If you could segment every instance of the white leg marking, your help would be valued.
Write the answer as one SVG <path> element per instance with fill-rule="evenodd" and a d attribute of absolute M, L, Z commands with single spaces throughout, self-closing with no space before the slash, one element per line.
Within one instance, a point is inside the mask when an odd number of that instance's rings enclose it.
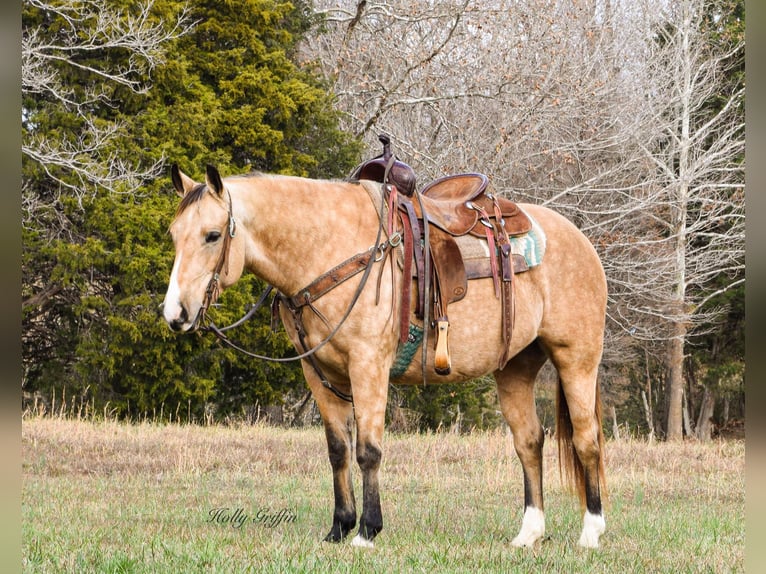
<path fill-rule="evenodd" d="M 579 540 L 579 545 L 588 548 L 598 548 L 599 542 L 599 537 L 605 532 L 605 520 L 602 514 L 596 515 L 586 511 L 583 521 L 583 528 L 581 536 Z"/>
<path fill-rule="evenodd" d="M 527 507 L 524 514 L 521 529 L 518 535 L 512 540 L 511 545 L 518 547 L 526 547 L 533 546 L 538 540 L 542 538 L 545 532 L 545 523 L 544 514 L 542 510 L 532 507 Z"/>
<path fill-rule="evenodd" d="M 351 545 L 355 547 L 368 548 L 374 548 L 374 543 L 372 540 L 368 540 L 359 534 L 358 534 L 352 539 Z"/>

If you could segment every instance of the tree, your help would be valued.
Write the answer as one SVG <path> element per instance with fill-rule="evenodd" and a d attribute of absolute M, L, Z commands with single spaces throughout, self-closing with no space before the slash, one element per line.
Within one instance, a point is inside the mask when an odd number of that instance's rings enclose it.
<path fill-rule="evenodd" d="M 608 275 L 610 296 L 603 379 L 624 387 L 631 380 L 668 381 L 658 389 L 671 407 L 670 438 L 678 429 L 684 346 L 691 336 L 718 329 L 724 309 L 713 305 L 717 295 L 741 284 L 744 266 L 743 75 L 736 76 L 744 44 L 737 30 L 725 32 L 726 22 L 738 22 L 740 2 L 660 2 L 508 0 L 486 4 L 452 0 L 417 3 L 406 0 L 318 2 L 328 33 L 307 39 L 306 56 L 316 58 L 338 97 L 337 105 L 345 114 L 344 125 L 375 148 L 377 131 L 391 132 L 399 155 L 413 165 L 422 182 L 449 172 L 483 171 L 498 191 L 514 198 L 545 204 L 569 216 L 589 237 L 599 251 Z M 642 374 L 646 366 L 667 365 L 669 374 Z M 605 400 L 621 400 L 625 391 L 606 388 Z M 665 341 L 661 349 L 651 341 Z"/>
<path fill-rule="evenodd" d="M 108 283 L 90 281 L 86 257 L 97 244 L 84 228 L 89 206 L 105 194 L 131 194 L 159 173 L 161 156 L 142 164 L 143 157 L 119 153 L 120 143 L 129 137 L 127 121 L 113 112 L 120 107 L 114 95 L 118 87 L 140 96 L 147 92 L 150 72 L 164 63 L 167 44 L 189 30 L 188 13 L 181 7 L 167 21 L 153 16 L 154 2 L 120 6 L 100 0 L 64 3 L 29 0 L 22 3 L 22 270 L 22 335 L 25 390 L 35 390 L 75 375 L 72 357 L 82 331 L 92 315 L 80 307 L 83 299 L 99 297 Z"/>
<path fill-rule="evenodd" d="M 55 214 L 58 206 L 68 195 L 79 201 L 101 189 L 116 192 L 137 191 L 145 182 L 159 175 L 160 161 L 146 167 L 127 161 L 115 151 L 114 144 L 125 132 L 126 124 L 98 112 L 117 105 L 113 95 L 119 86 L 136 94 L 145 94 L 149 88 L 149 73 L 164 63 L 166 44 L 188 32 L 191 23 L 186 9 L 182 8 L 168 21 L 153 16 L 154 2 L 134 3 L 126 9 L 102 0 L 88 0 L 62 4 L 40 0 L 25 0 L 23 5 L 22 66 L 22 154 L 25 170 L 22 191 L 23 220 L 26 228 L 45 229 L 54 237 L 67 233 L 67 222 Z"/>
<path fill-rule="evenodd" d="M 356 143 L 340 131 L 325 88 L 309 72 L 293 63 L 296 42 L 313 22 L 307 5 L 254 0 L 240 3 L 199 2 L 190 7 L 173 0 L 155 0 L 147 4 L 85 2 L 65 5 L 70 12 L 40 1 L 25 3 L 23 23 L 28 51 L 34 55 L 48 46 L 63 46 L 49 64 L 58 81 L 40 80 L 40 86 L 71 86 L 61 101 L 37 89 L 25 89 L 25 142 L 60 141 L 60 148 L 69 149 L 82 140 L 83 126 L 110 126 L 111 139 L 94 139 L 77 157 L 93 156 L 81 167 L 64 163 L 54 167 L 40 163 L 41 154 L 25 153 L 24 173 L 28 212 L 24 234 L 24 391 L 48 393 L 61 388 L 125 416 L 149 414 L 199 418 L 213 411 L 219 417 L 240 410 L 245 404 L 279 402 L 301 376 L 298 364 L 279 366 L 247 360 L 219 346 L 211 338 L 174 336 L 162 322 L 157 311 L 170 271 L 172 248 L 167 232 L 177 201 L 166 176 L 158 177 L 155 168 L 140 172 L 132 179 L 120 171 L 106 179 L 93 167 L 102 158 L 115 158 L 116 165 L 126 165 L 126 159 L 159 169 L 169 157 L 197 177 L 205 163 L 216 163 L 224 173 L 239 173 L 249 169 L 328 177 L 344 175 L 359 160 Z M 287 337 L 269 333 L 267 311 L 236 334 L 255 350 L 278 356 L 291 353 Z M 263 286 L 250 276 L 225 293 L 215 319 L 222 325 L 241 316 Z M 138 69 L 134 64 L 142 55 L 133 52 L 126 38 L 136 30 L 136 21 L 156 32 L 157 44 L 153 64 Z M 95 51 L 89 38 L 107 38 L 111 32 L 115 40 Z M 132 81 L 121 81 L 125 70 Z"/>
<path fill-rule="evenodd" d="M 651 267 L 652 289 L 631 299 L 636 312 L 652 318 L 649 322 L 638 319 L 633 325 L 652 325 L 651 330 L 644 329 L 645 335 L 668 340 L 665 362 L 668 370 L 666 435 L 669 440 L 682 439 L 685 349 L 690 338 L 715 330 L 727 308 L 708 304 L 744 282 L 744 77 L 740 73 L 744 55 L 744 39 L 741 33 L 721 34 L 721 29 L 737 15 L 725 11 L 726 4 L 703 3 L 699 0 L 683 0 L 668 7 L 656 29 L 658 34 L 646 71 L 646 112 L 634 133 L 645 135 L 636 143 L 650 164 L 640 202 L 632 204 L 634 211 L 651 220 L 642 227 L 651 231 L 642 246 L 636 245 L 634 261 L 644 261 L 644 268 Z"/>

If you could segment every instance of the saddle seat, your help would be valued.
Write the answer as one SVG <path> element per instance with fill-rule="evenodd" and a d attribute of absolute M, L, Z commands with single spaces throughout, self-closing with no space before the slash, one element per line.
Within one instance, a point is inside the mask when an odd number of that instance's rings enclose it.
<path fill-rule="evenodd" d="M 429 183 L 420 192 L 423 209 L 426 214 L 427 221 L 453 236 L 461 236 L 470 233 L 478 237 L 485 237 L 484 225 L 479 221 L 482 209 L 492 218 L 496 217 L 494 202 L 496 200 L 503 218 L 506 231 L 510 237 L 525 234 L 531 229 L 531 222 L 515 203 L 502 197 L 493 197 L 485 192 L 489 182 L 486 175 L 477 173 L 465 173 L 445 176 Z M 419 202 L 413 201 L 418 216 L 422 219 Z"/>

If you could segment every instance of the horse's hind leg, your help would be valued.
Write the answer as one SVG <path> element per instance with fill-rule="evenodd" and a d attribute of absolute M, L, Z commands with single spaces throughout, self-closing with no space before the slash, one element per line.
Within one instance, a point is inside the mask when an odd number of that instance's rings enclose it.
<path fill-rule="evenodd" d="M 330 542 L 341 542 L 356 525 L 356 511 L 351 474 L 351 467 L 353 411 L 352 404 L 339 398 L 321 384 L 313 368 L 305 363 L 304 374 L 319 408 L 323 421 L 328 448 L 328 453 L 333 473 L 334 507 L 332 527 L 324 540 Z"/>
<path fill-rule="evenodd" d="M 600 353 L 591 355 L 584 349 L 565 347 L 552 351 L 551 358 L 559 373 L 559 384 L 557 412 L 557 432 L 561 465 L 577 487 L 585 508 L 582 532 L 579 541 L 580 546 L 596 548 L 605 529 L 605 522 L 602 508 L 601 487 L 605 483 L 603 450 L 604 440 L 601 419 L 600 398 L 597 378 Z"/>
<path fill-rule="evenodd" d="M 495 373 L 497 384 L 499 401 L 503 414 L 513 433 L 514 446 L 523 468 L 524 488 L 524 514 L 520 532 L 512 541 L 513 546 L 531 546 L 543 537 L 545 530 L 542 477 L 542 451 L 544 440 L 543 429 L 536 412 L 534 396 L 534 385 L 537 374 L 547 359 L 546 355 L 535 341 L 529 346 L 511 359 L 504 369 Z"/>

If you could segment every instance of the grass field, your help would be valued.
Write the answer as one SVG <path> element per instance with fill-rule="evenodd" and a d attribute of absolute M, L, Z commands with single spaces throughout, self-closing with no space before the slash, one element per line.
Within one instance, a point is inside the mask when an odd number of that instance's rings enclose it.
<path fill-rule="evenodd" d="M 545 451 L 546 539 L 535 549 L 515 549 L 509 546 L 521 523 L 523 493 L 520 466 L 505 433 L 387 435 L 381 479 L 384 528 L 372 550 L 320 542 L 332 522 L 332 480 L 321 429 L 289 430 L 263 426 L 209 427 L 81 421 L 56 418 L 26 418 L 22 424 L 22 565 L 25 572 L 447 572 L 739 572 L 744 570 L 745 520 L 745 442 L 686 443 L 677 445 L 633 441 L 611 442 L 607 445 L 607 474 L 610 496 L 606 511 L 607 528 L 599 550 L 587 551 L 576 546 L 582 516 L 576 498 L 561 487 L 554 441 L 549 440 Z M 360 499 L 361 486 L 357 472 L 354 490 Z"/>

